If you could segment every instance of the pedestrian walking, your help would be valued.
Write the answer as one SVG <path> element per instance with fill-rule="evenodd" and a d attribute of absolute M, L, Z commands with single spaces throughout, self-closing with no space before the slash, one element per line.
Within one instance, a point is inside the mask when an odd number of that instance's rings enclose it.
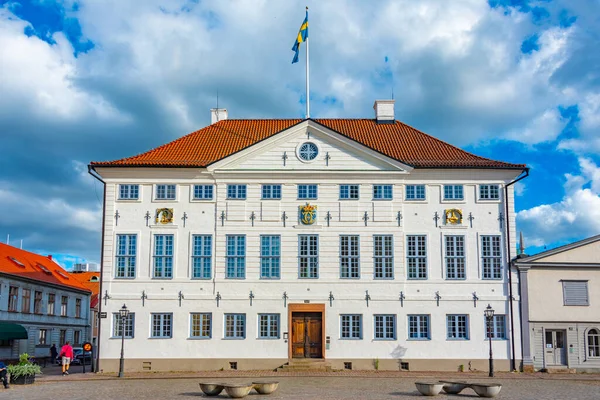
<path fill-rule="evenodd" d="M 5 389 L 9 389 L 9 385 L 7 375 L 8 374 L 6 365 L 1 361 L 0 362 L 0 380 L 1 380 L 3 384 Z"/>
<path fill-rule="evenodd" d="M 55 343 L 54 345 L 53 343 L 50 349 L 51 364 L 54 364 L 58 354 Z"/>
<path fill-rule="evenodd" d="M 68 370 L 69 370 L 70 363 L 73 358 L 73 349 L 68 340 L 63 347 L 61 349 L 59 356 L 63 357 L 62 358 L 62 372 L 63 376 L 69 374 Z"/>

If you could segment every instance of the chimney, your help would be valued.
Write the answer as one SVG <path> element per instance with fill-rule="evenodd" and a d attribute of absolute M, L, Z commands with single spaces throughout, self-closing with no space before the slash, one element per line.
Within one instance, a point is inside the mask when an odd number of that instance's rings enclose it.
<path fill-rule="evenodd" d="M 373 107 L 375 111 L 376 123 L 389 123 L 393 124 L 395 121 L 394 108 L 395 100 L 376 100 Z"/>
<path fill-rule="evenodd" d="M 211 112 L 211 124 L 213 124 L 217 122 L 222 120 L 226 120 L 228 118 L 228 114 L 227 109 L 221 108 L 214 108 L 210 110 Z"/>
<path fill-rule="evenodd" d="M 52 255 L 51 254 L 46 257 L 50 260 L 52 260 Z"/>

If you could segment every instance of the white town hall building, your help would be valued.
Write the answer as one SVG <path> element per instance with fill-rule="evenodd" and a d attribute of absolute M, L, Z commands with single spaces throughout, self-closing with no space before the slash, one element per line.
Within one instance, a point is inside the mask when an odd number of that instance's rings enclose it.
<path fill-rule="evenodd" d="M 393 100 L 375 101 L 375 119 L 311 119 L 231 120 L 224 109 L 212 109 L 212 125 L 137 156 L 114 161 L 90 163 L 90 172 L 105 183 L 103 222 L 101 308 L 109 317 L 102 320 L 99 344 L 100 369 L 107 371 L 118 370 L 122 335 L 117 311 L 125 304 L 131 313 L 125 327 L 125 371 L 154 370 L 273 369 L 300 358 L 316 358 L 336 369 L 487 370 L 488 347 L 484 309 L 489 303 L 496 311 L 492 331 L 496 370 L 518 369 L 521 363 L 518 276 L 507 269 L 510 245 L 515 243 L 513 182 L 528 169 L 523 165 L 489 160 L 461 150 L 395 120 Z"/>

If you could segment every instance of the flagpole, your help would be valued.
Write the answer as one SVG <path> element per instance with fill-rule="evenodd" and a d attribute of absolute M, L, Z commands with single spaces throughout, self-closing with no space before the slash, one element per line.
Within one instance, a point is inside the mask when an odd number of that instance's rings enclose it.
<path fill-rule="evenodd" d="M 307 34 L 306 43 L 306 119 L 310 118 L 310 100 L 309 79 L 309 38 Z M 307 17 L 308 15 L 308 7 L 306 7 Z"/>

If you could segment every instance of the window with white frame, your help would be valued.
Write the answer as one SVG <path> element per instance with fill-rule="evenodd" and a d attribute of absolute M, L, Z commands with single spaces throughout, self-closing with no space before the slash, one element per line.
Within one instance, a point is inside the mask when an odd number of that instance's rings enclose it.
<path fill-rule="evenodd" d="M 226 240 L 227 249 L 226 256 L 226 278 L 235 279 L 245 279 L 245 274 L 246 260 L 245 256 L 246 250 L 246 239 L 245 235 L 227 235 Z"/>
<path fill-rule="evenodd" d="M 445 236 L 445 255 L 446 275 L 446 279 L 466 279 L 465 259 L 464 236 Z"/>
<path fill-rule="evenodd" d="M 425 185 L 406 185 L 405 191 L 406 189 L 405 198 L 407 200 L 425 200 L 426 198 L 425 189 Z"/>
<path fill-rule="evenodd" d="M 17 308 L 19 293 L 19 289 L 18 287 L 10 286 L 9 289 L 8 311 L 15 312 L 17 312 Z"/>
<path fill-rule="evenodd" d="M 281 199 L 281 190 L 282 186 L 279 184 L 269 184 L 267 185 L 262 185 L 262 199 Z"/>
<path fill-rule="evenodd" d="M 134 338 L 134 327 L 135 313 L 130 312 L 127 316 L 124 323 L 124 338 Z M 119 313 L 113 313 L 113 324 L 112 337 L 121 337 L 122 333 L 122 329 L 123 325 L 121 317 Z"/>
<path fill-rule="evenodd" d="M 228 185 L 227 186 L 227 199 L 246 199 L 247 193 L 247 186 L 244 184 L 230 184 Z"/>
<path fill-rule="evenodd" d="M 37 314 L 41 314 L 42 312 L 42 297 L 43 295 L 41 291 L 35 291 L 34 296 L 34 313 Z"/>
<path fill-rule="evenodd" d="M 339 198 L 343 200 L 346 199 L 350 199 L 354 200 L 359 199 L 359 185 L 339 185 Z"/>
<path fill-rule="evenodd" d="M 298 249 L 299 253 L 299 278 L 318 278 L 319 254 L 318 235 L 299 235 L 299 245 Z"/>
<path fill-rule="evenodd" d="M 55 313 L 55 301 L 56 295 L 52 293 L 49 293 L 48 295 L 47 310 L 47 314 L 50 315 L 54 315 Z M 10 312 L 10 307 L 9 310 Z"/>
<path fill-rule="evenodd" d="M 562 280 L 563 288 L 563 298 L 565 306 L 589 306 L 588 281 Z"/>
<path fill-rule="evenodd" d="M 171 279 L 173 275 L 173 251 L 174 235 L 154 235 L 154 259 L 153 278 Z"/>
<path fill-rule="evenodd" d="M 135 200 L 139 199 L 139 185 L 135 184 L 120 184 L 119 187 L 119 199 L 122 200 Z"/>
<path fill-rule="evenodd" d="M 136 264 L 137 242 L 137 235 L 133 234 L 118 234 L 117 237 L 116 271 L 116 278 L 135 278 L 136 274 Z"/>
<path fill-rule="evenodd" d="M 587 334 L 587 341 L 588 357 L 600 357 L 600 331 L 594 328 L 589 330 Z"/>
<path fill-rule="evenodd" d="M 340 314 L 341 338 L 344 339 L 362 339 L 362 315 L 358 314 Z"/>
<path fill-rule="evenodd" d="M 385 315 L 374 315 L 374 325 L 375 329 L 374 336 L 375 339 L 384 340 L 396 340 L 396 316 L 393 314 L 387 314 Z"/>
<path fill-rule="evenodd" d="M 409 339 L 418 340 L 426 340 L 430 339 L 430 315 L 408 315 L 408 335 Z"/>
<path fill-rule="evenodd" d="M 31 309 L 31 290 L 29 289 L 25 289 L 25 287 L 22 291 L 21 312 L 24 313 L 30 313 Z"/>
<path fill-rule="evenodd" d="M 492 236 L 482 236 L 481 239 L 482 274 L 483 279 L 502 279 L 502 264 L 501 241 L 501 237 L 497 234 Z"/>
<path fill-rule="evenodd" d="M 46 345 L 47 343 L 47 329 L 41 329 L 39 330 L 38 341 L 38 345 Z"/>
<path fill-rule="evenodd" d="M 279 328 L 280 314 L 259 314 L 259 338 L 264 339 L 275 339 L 279 338 Z"/>
<path fill-rule="evenodd" d="M 408 279 L 427 279 L 427 247 L 426 243 L 427 239 L 426 235 L 407 235 L 407 257 Z"/>
<path fill-rule="evenodd" d="M 193 188 L 193 196 L 194 200 L 212 200 L 213 198 L 213 185 L 194 185 Z"/>
<path fill-rule="evenodd" d="M 192 279 L 210 279 L 212 275 L 211 271 L 212 265 L 212 235 L 192 235 Z"/>
<path fill-rule="evenodd" d="M 67 316 L 68 314 L 68 296 L 62 296 L 61 299 L 61 316 Z"/>
<path fill-rule="evenodd" d="M 506 316 L 501 314 L 495 314 L 492 319 L 490 324 L 485 316 L 484 319 L 486 326 L 486 338 L 499 339 L 506 339 Z"/>
<path fill-rule="evenodd" d="M 244 339 L 246 335 L 246 314 L 225 314 L 225 338 L 232 339 Z"/>
<path fill-rule="evenodd" d="M 81 318 L 82 316 L 82 299 L 78 298 L 76 298 L 75 301 L 75 317 L 77 318 Z"/>
<path fill-rule="evenodd" d="M 176 198 L 176 185 L 172 184 L 158 184 L 160 185 L 156 185 L 156 189 L 155 198 L 157 200 L 175 200 Z"/>
<path fill-rule="evenodd" d="M 463 189 L 463 185 L 445 185 L 443 186 L 444 192 L 444 200 L 463 200 L 464 198 Z"/>
<path fill-rule="evenodd" d="M 469 338 L 468 319 L 468 315 L 447 315 L 447 339 L 455 339 L 468 340 Z"/>
<path fill-rule="evenodd" d="M 211 338 L 212 332 L 211 330 L 212 326 L 212 313 L 190 313 L 190 338 L 201 339 L 207 339 Z"/>
<path fill-rule="evenodd" d="M 261 270 L 260 275 L 261 279 L 276 279 L 280 278 L 281 246 L 281 242 L 280 235 L 262 235 L 261 238 L 261 256 L 260 254 Z"/>
<path fill-rule="evenodd" d="M 394 279 L 393 247 L 393 235 L 374 235 L 374 275 L 375 279 Z"/>
<path fill-rule="evenodd" d="M 154 338 L 172 338 L 172 313 L 151 313 L 152 326 L 151 337 Z"/>
<path fill-rule="evenodd" d="M 479 199 L 482 200 L 497 200 L 500 198 L 499 193 L 499 185 L 495 184 L 485 184 L 483 185 L 479 185 Z"/>
<path fill-rule="evenodd" d="M 373 199 L 378 200 L 392 200 L 393 198 L 393 186 L 391 185 L 381 185 L 377 184 L 379 185 L 373 185 Z"/>
<path fill-rule="evenodd" d="M 340 278 L 360 278 L 360 254 L 359 235 L 342 235 L 340 238 Z"/>
<path fill-rule="evenodd" d="M 301 184 L 303 185 L 298 185 L 298 199 L 300 200 L 317 199 L 318 197 L 318 186 L 315 184 Z"/>

